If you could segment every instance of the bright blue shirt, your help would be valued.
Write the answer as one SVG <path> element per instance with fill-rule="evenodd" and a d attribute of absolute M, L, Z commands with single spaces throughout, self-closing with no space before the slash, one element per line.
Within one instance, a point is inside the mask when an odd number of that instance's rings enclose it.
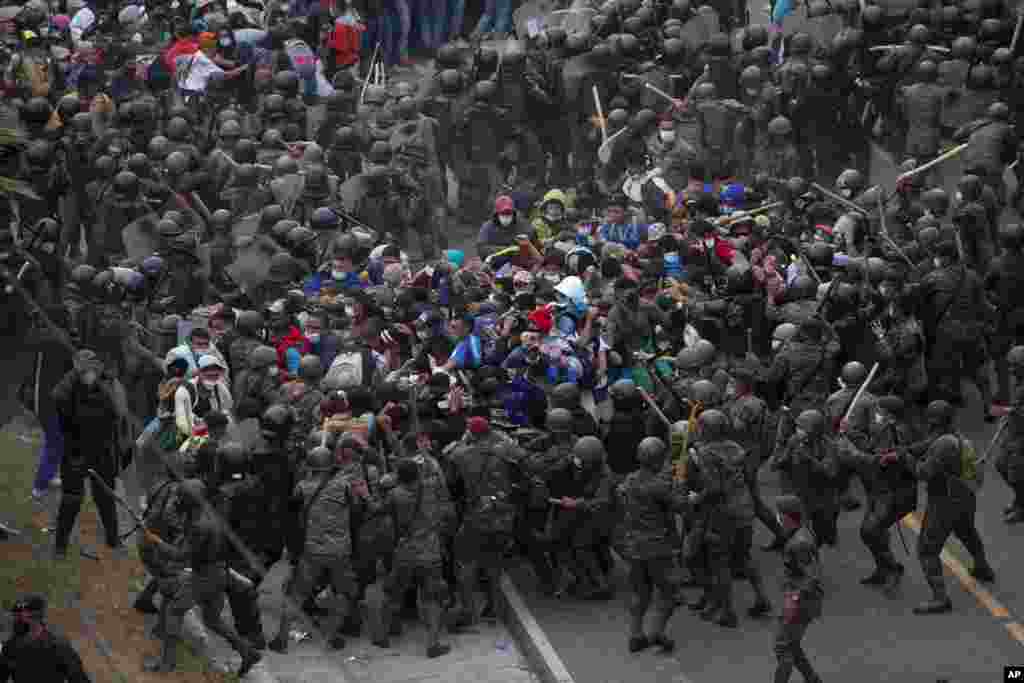
<path fill-rule="evenodd" d="M 461 370 L 476 369 L 481 366 L 483 354 L 480 337 L 474 334 L 470 335 L 459 341 L 449 358 L 449 360 L 454 362 L 455 368 Z"/>
<path fill-rule="evenodd" d="M 303 289 L 304 293 L 308 296 L 314 296 L 319 294 L 322 287 L 327 281 L 333 281 L 340 292 L 349 289 L 360 289 L 365 287 L 365 283 L 361 279 L 359 273 L 353 272 L 347 273 L 344 279 L 339 280 L 334 278 L 329 271 L 317 271 L 306 280 Z"/>
<path fill-rule="evenodd" d="M 648 225 L 626 224 L 613 225 L 611 224 L 602 224 L 598 229 L 598 235 L 602 240 L 620 244 L 630 250 L 634 250 L 643 242 L 647 240 L 648 230 Z"/>

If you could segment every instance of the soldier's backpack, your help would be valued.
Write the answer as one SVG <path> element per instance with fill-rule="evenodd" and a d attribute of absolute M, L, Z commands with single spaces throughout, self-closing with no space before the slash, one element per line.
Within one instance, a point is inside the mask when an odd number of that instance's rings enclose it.
<path fill-rule="evenodd" d="M 986 465 L 985 460 L 979 459 L 976 448 L 971 440 L 960 436 L 959 441 L 961 471 L 960 478 L 973 493 L 977 494 L 984 482 Z"/>
<path fill-rule="evenodd" d="M 367 349 L 346 349 L 338 353 L 327 372 L 325 379 L 326 386 L 336 389 L 342 389 L 360 386 L 371 386 L 374 375 L 374 364 L 371 352 Z"/>

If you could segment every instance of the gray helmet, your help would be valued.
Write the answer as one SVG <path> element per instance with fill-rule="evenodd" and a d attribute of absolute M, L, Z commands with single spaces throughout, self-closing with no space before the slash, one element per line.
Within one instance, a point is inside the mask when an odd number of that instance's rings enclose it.
<path fill-rule="evenodd" d="M 805 431 L 808 435 L 815 436 L 823 433 L 825 425 L 825 418 L 821 411 L 814 409 L 809 409 L 801 412 L 796 419 L 796 426 Z"/>
<path fill-rule="evenodd" d="M 299 377 L 308 382 L 318 382 L 322 376 L 322 365 L 319 357 L 315 355 L 309 354 L 301 358 L 299 364 Z"/>
<path fill-rule="evenodd" d="M 584 465 L 595 466 L 605 463 L 606 452 L 603 444 L 600 439 L 594 436 L 584 436 L 577 441 L 572 450 L 572 456 L 580 458 Z"/>
<path fill-rule="evenodd" d="M 558 407 L 563 408 L 571 408 L 577 406 L 580 401 L 580 392 L 579 387 L 575 384 L 566 382 L 556 385 L 552 391 L 551 396 L 552 403 Z"/>
<path fill-rule="evenodd" d="M 276 364 L 278 360 L 277 353 L 273 347 L 262 345 L 253 349 L 248 358 L 249 367 L 255 370 L 259 370 L 268 368 Z"/>
<path fill-rule="evenodd" d="M 637 387 L 631 380 L 618 380 L 610 387 L 609 392 L 613 401 L 624 402 L 630 401 L 635 399 L 637 395 Z"/>
<path fill-rule="evenodd" d="M 335 463 L 333 454 L 331 450 L 324 446 L 318 445 L 309 450 L 306 456 L 305 464 L 308 469 L 314 471 L 327 471 L 332 469 Z"/>
<path fill-rule="evenodd" d="M 1011 348 L 1006 357 L 1007 362 L 1011 370 L 1018 371 L 1024 368 L 1024 346 L 1018 345 Z"/>
<path fill-rule="evenodd" d="M 637 462 L 650 469 L 660 469 L 664 464 L 667 454 L 667 447 L 664 441 L 657 437 L 646 437 L 639 444 L 636 457 Z"/>
<path fill-rule="evenodd" d="M 719 440 L 726 437 L 730 428 L 730 421 L 726 414 L 719 410 L 713 409 L 703 411 L 698 419 L 698 424 L 699 432 L 703 438 L 709 441 Z"/>
<path fill-rule="evenodd" d="M 858 361 L 852 361 L 844 365 L 842 369 L 841 376 L 843 381 L 847 386 L 856 387 L 863 383 L 868 374 L 866 367 Z"/>
<path fill-rule="evenodd" d="M 573 418 L 571 412 L 563 408 L 555 408 L 547 412 L 546 421 L 546 426 L 552 433 L 559 434 L 570 433 L 572 429 Z"/>
<path fill-rule="evenodd" d="M 691 400 L 699 402 L 707 408 L 719 405 L 722 398 L 721 391 L 715 383 L 708 380 L 697 380 L 691 387 L 689 392 Z"/>

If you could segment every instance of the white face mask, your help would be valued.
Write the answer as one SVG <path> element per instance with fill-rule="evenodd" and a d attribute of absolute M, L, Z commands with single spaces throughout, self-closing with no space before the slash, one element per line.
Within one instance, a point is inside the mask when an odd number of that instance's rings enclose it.
<path fill-rule="evenodd" d="M 276 366 L 271 366 L 268 370 L 268 376 L 273 377 L 277 377 L 279 373 L 279 368 Z"/>
<path fill-rule="evenodd" d="M 704 241 L 704 245 L 707 247 L 713 247 L 715 242 L 714 238 L 705 238 Z"/>
<path fill-rule="evenodd" d="M 216 387 L 217 382 L 205 379 L 200 380 L 203 387 L 207 389 L 212 390 Z"/>
<path fill-rule="evenodd" d="M 355 313 L 355 308 L 352 306 L 345 306 L 345 312 L 346 316 L 350 318 L 354 317 Z"/>
<path fill-rule="evenodd" d="M 512 224 L 514 216 L 510 215 L 503 214 L 498 216 L 499 222 L 504 228 Z"/>
<path fill-rule="evenodd" d="M 332 277 L 339 280 L 345 278 L 347 274 L 345 271 L 339 270 L 332 270 L 331 273 Z"/>
<path fill-rule="evenodd" d="M 883 424 L 887 421 L 886 420 L 885 416 L 881 414 L 876 414 L 875 416 L 875 420 L 876 424 Z"/>
<path fill-rule="evenodd" d="M 781 347 L 783 343 L 781 340 L 773 339 L 771 343 L 771 347 L 773 352 L 777 351 Z"/>
<path fill-rule="evenodd" d="M 417 338 L 422 342 L 424 342 L 430 339 L 430 334 L 425 331 L 417 331 L 416 334 Z"/>
<path fill-rule="evenodd" d="M 756 89 L 746 89 L 746 94 L 750 97 L 756 97 L 759 93 L 760 92 Z"/>
<path fill-rule="evenodd" d="M 942 261 L 940 258 L 936 257 L 934 258 L 933 259 L 933 264 L 935 268 L 941 268 L 942 266 Z"/>
<path fill-rule="evenodd" d="M 954 200 L 956 203 L 960 203 L 964 200 L 962 192 L 956 192 L 954 196 Z"/>
<path fill-rule="evenodd" d="M 660 131 L 659 136 L 662 142 L 667 143 L 672 143 L 676 139 L 676 135 L 675 131 Z"/>
<path fill-rule="evenodd" d="M 845 188 L 840 191 L 840 194 L 845 198 L 851 198 L 853 194 L 853 190 L 846 188 Z"/>
<path fill-rule="evenodd" d="M 321 337 L 321 333 L 308 333 L 307 338 L 310 342 L 314 344 L 319 343 Z"/>

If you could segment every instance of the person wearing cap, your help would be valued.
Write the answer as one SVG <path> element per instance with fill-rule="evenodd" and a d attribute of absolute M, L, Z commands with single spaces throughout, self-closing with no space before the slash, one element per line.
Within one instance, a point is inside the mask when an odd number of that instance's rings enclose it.
<path fill-rule="evenodd" d="M 227 79 L 233 78 L 244 72 L 247 66 L 240 67 L 226 70 L 217 63 L 217 34 L 205 31 L 199 35 L 198 49 L 190 54 L 183 54 L 178 56 L 175 61 L 175 71 L 179 88 L 183 95 L 200 95 L 206 92 L 209 82 L 216 77 L 221 77 Z"/>
<path fill-rule="evenodd" d="M 174 407 L 175 423 L 179 434 L 184 439 L 191 437 L 199 422 L 211 411 L 233 414 L 233 398 L 224 380 L 226 372 L 225 363 L 219 358 L 211 354 L 204 354 L 199 358 L 197 374 L 179 386 L 174 396 Z"/>
<path fill-rule="evenodd" d="M 122 456 L 117 427 L 128 412 L 123 389 L 118 381 L 107 374 L 102 362 L 93 350 L 82 350 L 76 355 L 75 366 L 52 391 L 59 422 L 64 438 L 65 451 L 61 464 L 62 489 L 56 524 L 54 553 L 56 559 L 65 559 L 70 537 L 85 495 L 85 484 L 90 469 L 96 471 L 112 491 L 117 487 L 116 480 L 122 468 Z M 103 487 L 93 486 L 91 490 L 103 527 L 107 545 L 114 549 L 122 549 L 115 501 Z M 83 546 L 82 554 L 96 559 L 95 552 Z"/>
<path fill-rule="evenodd" d="M 90 683 L 91 679 L 84 669 L 80 656 L 66 638 L 51 631 L 46 624 L 46 599 L 42 595 L 30 594 L 18 599 L 11 609 L 14 620 L 13 634 L 0 646 L 0 682 L 27 683 Z"/>
<path fill-rule="evenodd" d="M 616 195 L 609 200 L 605 213 L 605 222 L 600 225 L 597 230 L 597 240 L 601 242 L 619 244 L 629 250 L 634 250 L 647 240 L 648 226 L 627 223 L 626 212 L 628 203 L 625 197 L 621 195 Z"/>
<path fill-rule="evenodd" d="M 533 242 L 537 247 L 536 229 L 516 212 L 514 201 L 511 196 L 501 195 L 495 201 L 494 213 L 491 219 L 484 223 L 479 232 L 477 240 L 477 251 L 480 258 L 484 259 L 501 250 L 518 245 L 522 242 Z"/>
<path fill-rule="evenodd" d="M 77 49 L 82 49 L 91 46 L 91 43 L 86 41 L 96 25 L 97 19 L 90 0 L 86 2 L 80 2 L 80 8 L 74 14 L 69 25 L 69 31 L 73 46 Z"/>
<path fill-rule="evenodd" d="M 201 327 L 196 327 L 189 334 L 187 341 L 171 349 L 165 359 L 165 366 L 169 366 L 175 359 L 182 358 L 187 364 L 186 378 L 190 379 L 194 377 L 199 369 L 198 362 L 202 356 L 209 355 L 218 360 L 222 366 L 227 367 L 227 363 L 220 351 L 213 343 L 209 330 Z"/>

